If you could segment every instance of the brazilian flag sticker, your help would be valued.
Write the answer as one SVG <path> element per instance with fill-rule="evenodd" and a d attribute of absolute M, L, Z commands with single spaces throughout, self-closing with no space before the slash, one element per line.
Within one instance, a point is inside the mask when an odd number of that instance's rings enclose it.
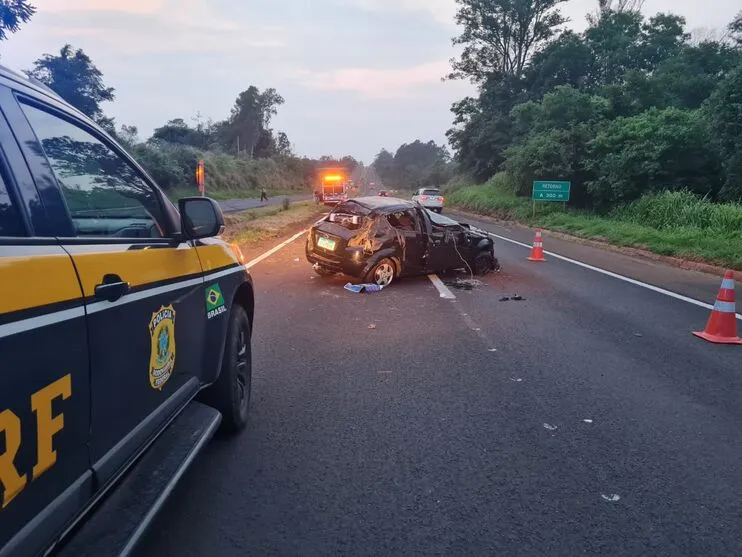
<path fill-rule="evenodd" d="M 219 284 L 215 282 L 215 284 L 206 288 L 205 295 L 207 318 L 211 319 L 226 312 L 225 303 Z"/>

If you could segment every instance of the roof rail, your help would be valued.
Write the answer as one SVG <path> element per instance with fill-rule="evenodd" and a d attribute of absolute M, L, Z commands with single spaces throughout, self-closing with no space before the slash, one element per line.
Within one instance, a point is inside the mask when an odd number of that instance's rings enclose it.
<path fill-rule="evenodd" d="M 26 72 L 0 63 L 0 69 L 14 76 L 18 79 L 25 82 L 30 83 L 50 95 L 58 99 L 63 100 L 58 93 L 38 79 L 30 75 Z"/>

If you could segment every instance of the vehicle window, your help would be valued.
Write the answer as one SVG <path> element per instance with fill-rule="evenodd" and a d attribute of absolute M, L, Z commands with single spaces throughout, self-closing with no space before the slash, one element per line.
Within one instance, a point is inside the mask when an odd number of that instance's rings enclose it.
<path fill-rule="evenodd" d="M 430 220 L 434 223 L 441 226 L 460 226 L 460 224 L 456 221 L 440 214 L 426 209 L 426 212 Z"/>
<path fill-rule="evenodd" d="M 436 196 L 440 196 L 440 190 L 434 189 L 425 189 L 421 190 L 420 195 Z"/>
<path fill-rule="evenodd" d="M 401 211 L 390 214 L 387 218 L 390 224 L 395 228 L 401 230 L 412 231 L 416 231 L 416 219 L 414 214 L 410 211 Z"/>
<path fill-rule="evenodd" d="M 27 104 L 21 104 L 23 109 L 38 139 L 58 181 L 72 218 L 78 236 L 133 238 L 163 238 L 162 216 L 160 204 L 155 192 L 125 159 L 85 130 L 65 120 Z"/>
<path fill-rule="evenodd" d="M 2 172 L 0 172 L 0 237 L 14 237 L 26 235 L 20 214 L 17 207 L 12 202 Z"/>

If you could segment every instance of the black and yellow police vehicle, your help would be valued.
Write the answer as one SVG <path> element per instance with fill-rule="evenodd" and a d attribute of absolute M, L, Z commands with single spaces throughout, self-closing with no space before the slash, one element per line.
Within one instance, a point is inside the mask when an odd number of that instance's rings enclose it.
<path fill-rule="evenodd" d="M 247 424 L 251 383 L 251 335 L 254 303 L 252 282 L 238 251 L 217 237 L 224 228 L 219 205 L 205 196 L 180 199 L 176 210 L 143 169 L 108 134 L 42 84 L 0 66 L 0 556 L 69 555 L 127 555 L 186 468 L 218 428 L 235 433 Z"/>

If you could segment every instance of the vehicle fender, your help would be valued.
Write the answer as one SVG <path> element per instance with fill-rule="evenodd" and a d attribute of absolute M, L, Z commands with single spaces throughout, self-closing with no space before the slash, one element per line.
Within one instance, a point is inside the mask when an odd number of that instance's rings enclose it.
<path fill-rule="evenodd" d="M 477 249 L 481 251 L 488 250 L 491 248 L 493 249 L 494 247 L 494 243 L 491 239 L 487 238 L 482 238 L 477 244 Z"/>
<path fill-rule="evenodd" d="M 394 260 L 397 267 L 397 274 L 400 274 L 402 270 L 401 265 L 401 259 L 399 254 L 399 250 L 395 247 L 389 247 L 382 249 L 372 255 L 368 260 L 363 272 L 364 277 L 382 258 L 391 258 Z"/>
<path fill-rule="evenodd" d="M 210 385 L 218 379 L 224 355 L 226 334 L 232 308 L 236 305 L 242 306 L 247 312 L 252 331 L 254 315 L 254 289 L 251 276 L 246 271 L 221 278 L 218 283 L 225 301 L 225 312 L 209 318 L 207 313 L 206 337 L 201 377 L 200 378 L 202 387 Z M 207 280 L 206 286 L 207 290 L 212 283 Z"/>

